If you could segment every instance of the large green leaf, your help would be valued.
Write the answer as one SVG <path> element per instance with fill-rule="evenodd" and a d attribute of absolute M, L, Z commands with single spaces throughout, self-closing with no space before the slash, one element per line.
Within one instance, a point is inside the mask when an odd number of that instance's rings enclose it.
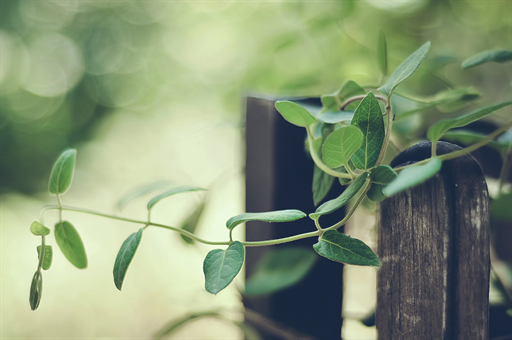
<path fill-rule="evenodd" d="M 488 50 L 490 51 L 485 51 L 477 54 L 464 60 L 461 66 L 463 70 L 479 65 L 486 63 L 493 62 L 503 62 L 507 61 L 512 60 L 512 51 L 508 50 Z"/>
<path fill-rule="evenodd" d="M 297 220 L 302 218 L 307 215 L 302 211 L 293 209 L 288 210 L 283 210 L 266 212 L 250 213 L 245 213 L 232 217 L 226 222 L 226 226 L 228 229 L 232 229 L 238 225 L 245 222 L 250 221 L 278 222 L 288 222 Z"/>
<path fill-rule="evenodd" d="M 34 221 L 31 225 L 30 230 L 31 231 L 33 235 L 40 236 L 46 236 L 50 234 L 50 229 L 46 227 L 39 222 L 38 221 Z"/>
<path fill-rule="evenodd" d="M 364 137 L 363 134 L 359 128 L 355 126 L 343 126 L 330 134 L 326 139 L 322 147 L 323 159 L 326 165 L 332 168 L 336 168 L 342 166 L 346 166 L 348 162 L 355 152 L 360 149 L 363 144 Z"/>
<path fill-rule="evenodd" d="M 377 47 L 377 62 L 380 72 L 384 78 L 387 74 L 387 68 L 388 70 L 387 61 L 387 47 L 386 40 L 384 32 L 380 29 L 379 28 L 379 33 Z"/>
<path fill-rule="evenodd" d="M 55 237 L 58 245 L 62 252 L 69 261 L 76 267 L 80 269 L 83 269 L 87 267 L 87 258 L 84 246 L 82 241 L 77 231 L 71 223 L 64 221 L 55 225 Z"/>
<path fill-rule="evenodd" d="M 404 169 L 398 174 L 397 178 L 390 183 L 383 189 L 383 193 L 388 197 L 419 184 L 434 176 L 441 169 L 442 161 L 437 157 L 432 159 L 426 163 L 422 165 L 415 165 L 409 168 Z"/>
<path fill-rule="evenodd" d="M 506 101 L 508 102 L 503 102 L 482 108 L 473 112 L 458 117 L 447 119 L 442 120 L 430 127 L 427 133 L 427 138 L 434 143 L 438 141 L 442 136 L 445 132 L 453 128 L 461 127 L 465 126 L 490 114 L 497 110 L 512 104 L 512 101 Z"/>
<path fill-rule="evenodd" d="M 61 154 L 57 160 L 54 165 L 50 176 L 49 185 L 49 194 L 64 194 L 69 188 L 71 184 L 73 177 L 77 151 L 74 149 L 68 149 Z"/>
<path fill-rule="evenodd" d="M 114 266 L 113 271 L 114 283 L 118 290 L 121 290 L 127 270 L 133 258 L 140 243 L 143 231 L 141 227 L 137 232 L 130 235 L 123 243 L 117 255 Z"/>
<path fill-rule="evenodd" d="M 326 202 L 316 209 L 315 213 L 310 214 L 309 217 L 312 219 L 317 219 L 323 215 L 329 214 L 340 208 L 350 201 L 350 199 L 354 197 L 364 184 L 370 173 L 366 172 L 360 175 L 359 175 L 357 179 L 349 185 L 341 195 L 335 199 Z"/>
<path fill-rule="evenodd" d="M 202 215 L 206 205 L 206 200 L 203 200 L 185 219 L 181 225 L 181 229 L 194 233 L 197 227 Z M 188 244 L 193 244 L 194 240 L 191 238 L 182 234 L 180 234 L 181 239 Z"/>
<path fill-rule="evenodd" d="M 288 101 L 279 101 L 274 104 L 276 108 L 280 113 L 284 119 L 293 124 L 300 127 L 307 127 L 312 124 L 316 123 L 316 119 L 304 108 L 300 105 L 296 103 Z"/>
<path fill-rule="evenodd" d="M 401 64 L 398 67 L 392 74 L 385 84 L 381 87 L 378 90 L 389 97 L 395 88 L 402 82 L 411 76 L 416 70 L 430 49 L 430 42 L 428 42 L 423 45 L 417 50 L 413 53 Z"/>
<path fill-rule="evenodd" d="M 247 280 L 245 290 L 247 295 L 260 295 L 269 294 L 291 286 L 303 279 L 313 266 L 317 259 L 315 253 L 308 249 L 297 247 L 290 247 L 280 249 L 272 250 L 264 255 L 264 256 L 258 264 L 252 276 Z"/>
<path fill-rule="evenodd" d="M 48 270 L 51 266 L 53 257 L 53 253 L 52 246 L 48 245 L 45 245 L 44 258 L 43 257 L 42 267 L 44 270 Z M 40 259 L 41 246 L 37 246 L 38 259 L 39 257 Z"/>
<path fill-rule="evenodd" d="M 339 90 L 333 94 L 329 95 L 325 95 L 321 97 L 322 104 L 324 108 L 324 111 L 338 111 L 342 103 L 347 99 L 351 97 L 359 95 L 363 95 L 366 93 L 364 89 L 359 86 L 358 84 L 351 80 L 345 82 Z M 356 105 L 350 105 L 346 108 L 350 110 Z"/>
<path fill-rule="evenodd" d="M 34 275 L 31 284 L 29 299 L 31 310 L 35 311 L 38 307 L 41 299 L 42 293 L 42 275 L 40 271 L 37 271 Z"/>
<path fill-rule="evenodd" d="M 152 198 L 148 203 L 147 205 L 147 209 L 150 210 L 155 204 L 164 199 L 170 196 L 181 193 L 197 191 L 201 191 L 208 190 L 203 188 L 190 186 L 180 186 L 182 187 L 177 187 L 169 190 Z"/>
<path fill-rule="evenodd" d="M 318 254 L 336 262 L 365 266 L 381 266 L 377 256 L 364 242 L 341 233 L 335 230 L 330 230 L 323 233 L 318 242 L 313 247 Z"/>
<path fill-rule="evenodd" d="M 381 108 L 377 100 L 371 91 L 360 103 L 355 112 L 351 124 L 359 128 L 363 134 L 363 142 L 361 148 L 355 152 L 351 159 L 356 167 L 359 169 L 367 169 L 373 167 L 377 161 L 383 145 L 385 134 L 384 123 Z"/>
<path fill-rule="evenodd" d="M 332 186 L 334 182 L 334 177 L 326 173 L 319 168 L 314 164 L 313 181 L 312 186 L 314 206 L 318 205 L 324 198 L 327 194 Z"/>
<path fill-rule="evenodd" d="M 233 241 L 226 250 L 216 249 L 209 252 L 206 257 L 203 264 L 203 270 L 205 277 L 205 289 L 212 294 L 217 294 L 231 283 L 242 267 L 244 260 L 244 246 L 238 241 Z"/>

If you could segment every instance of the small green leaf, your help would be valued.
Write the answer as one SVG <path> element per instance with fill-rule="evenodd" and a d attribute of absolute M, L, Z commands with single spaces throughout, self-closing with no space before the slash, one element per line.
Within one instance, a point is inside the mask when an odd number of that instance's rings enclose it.
<path fill-rule="evenodd" d="M 329 214 L 340 208 L 350 201 L 350 199 L 354 197 L 364 184 L 369 174 L 367 171 L 359 176 L 356 180 L 349 185 L 341 195 L 337 198 L 326 202 L 316 209 L 315 213 L 310 214 L 309 217 L 312 219 L 317 219 L 323 215 Z"/>
<path fill-rule="evenodd" d="M 359 128 L 363 134 L 363 142 L 361 148 L 355 152 L 351 159 L 356 167 L 359 169 L 369 169 L 375 165 L 379 157 L 383 145 L 385 134 L 384 123 L 381 108 L 377 100 L 371 91 L 360 103 L 355 112 L 351 124 Z"/>
<path fill-rule="evenodd" d="M 334 181 L 334 177 L 326 173 L 319 168 L 314 164 L 313 181 L 312 186 L 314 206 L 318 205 L 325 197 L 330 190 Z"/>
<path fill-rule="evenodd" d="M 442 161 L 437 157 L 432 159 L 426 163 L 422 165 L 416 165 L 409 168 L 404 169 L 398 174 L 397 178 L 390 183 L 383 189 L 383 193 L 388 197 L 419 184 L 434 176 L 441 169 Z"/>
<path fill-rule="evenodd" d="M 51 266 L 52 262 L 53 254 L 52 246 L 49 245 L 45 245 L 44 258 L 43 257 L 42 267 L 44 270 L 48 270 Z M 38 259 L 39 257 L 40 259 L 41 246 L 37 246 Z"/>
<path fill-rule="evenodd" d="M 486 63 L 493 62 L 497 62 L 501 63 L 507 61 L 512 60 L 512 51 L 506 50 L 488 50 L 490 51 L 485 51 L 477 54 L 464 60 L 461 66 L 463 70 L 479 65 Z"/>
<path fill-rule="evenodd" d="M 319 114 L 317 117 L 318 120 L 325 123 L 332 124 L 343 122 L 350 122 L 353 118 L 354 112 L 352 111 L 335 111 L 337 112 L 327 111 L 329 112 L 324 112 Z"/>
<path fill-rule="evenodd" d="M 387 74 L 387 47 L 386 40 L 384 32 L 380 29 L 379 28 L 379 32 L 377 48 L 377 61 L 379 69 L 384 78 Z"/>
<path fill-rule="evenodd" d="M 443 135 L 443 139 L 452 142 L 458 142 L 465 145 L 468 145 L 476 143 L 486 138 L 487 136 L 482 134 L 471 131 L 465 130 L 451 130 L 453 131 L 448 131 Z M 506 143 L 499 140 L 499 138 L 494 141 L 489 141 L 486 145 L 495 149 L 502 154 L 505 154 L 511 142 Z"/>
<path fill-rule="evenodd" d="M 266 212 L 250 213 L 245 213 L 232 217 L 226 222 L 226 226 L 228 229 L 232 229 L 238 225 L 245 222 L 250 221 L 278 222 L 288 222 L 297 220 L 302 218 L 306 216 L 306 214 L 299 210 L 290 209 L 288 210 L 283 210 Z"/>
<path fill-rule="evenodd" d="M 121 290 L 127 270 L 136 252 L 141 240 L 143 229 L 141 228 L 137 232 L 130 235 L 123 243 L 117 255 L 114 266 L 113 271 L 114 282 L 117 289 L 121 291 Z"/>
<path fill-rule="evenodd" d="M 307 127 L 312 124 L 316 123 L 316 119 L 304 108 L 300 105 L 296 103 L 288 101 L 279 101 L 274 104 L 276 108 L 280 113 L 284 119 L 293 124 L 300 127 Z"/>
<path fill-rule="evenodd" d="M 197 191 L 203 191 L 208 189 L 190 186 L 182 186 L 180 187 L 176 187 L 154 197 L 148 202 L 147 207 L 148 210 L 151 210 L 154 205 L 160 201 L 170 196 L 181 193 Z"/>
<path fill-rule="evenodd" d="M 130 191 L 126 194 L 118 201 L 117 206 L 119 210 L 122 210 L 127 204 L 135 199 L 151 192 L 157 190 L 169 187 L 169 182 L 156 182 L 154 183 L 150 183 L 134 189 Z"/>
<path fill-rule="evenodd" d="M 189 232 L 194 233 L 198 225 L 198 223 L 202 215 L 206 205 L 206 200 L 203 200 L 186 218 L 182 224 L 180 228 Z M 188 244 L 193 244 L 194 240 L 182 234 L 180 234 L 181 239 Z"/>
<path fill-rule="evenodd" d="M 381 165 L 377 167 L 376 167 L 370 171 L 370 178 L 372 183 L 381 184 L 385 185 L 388 184 L 394 180 L 397 176 L 397 174 L 390 166 L 386 165 Z"/>
<path fill-rule="evenodd" d="M 387 198 L 383 193 L 382 191 L 385 187 L 385 185 L 374 183 L 372 183 L 369 189 L 366 194 L 367 198 L 373 202 L 380 202 Z"/>
<path fill-rule="evenodd" d="M 412 54 L 401 64 L 397 68 L 392 74 L 385 84 L 377 90 L 389 97 L 395 88 L 402 82 L 411 76 L 416 70 L 430 49 L 430 42 L 427 42 Z"/>
<path fill-rule="evenodd" d="M 297 247 L 290 247 L 280 249 L 272 250 L 264 255 L 264 256 L 258 264 L 252 276 L 247 280 L 245 290 L 247 295 L 263 295 L 273 293 L 291 286 L 302 280 L 314 265 L 317 259 L 315 253 L 308 249 Z"/>
<path fill-rule="evenodd" d="M 82 241 L 77 231 L 72 224 L 66 221 L 55 224 L 55 237 L 58 245 L 62 252 L 69 261 L 76 267 L 80 269 L 83 269 L 87 267 L 87 258 L 84 246 Z"/>
<path fill-rule="evenodd" d="M 323 158 L 326 165 L 332 168 L 336 168 L 347 164 L 356 151 L 360 149 L 363 144 L 364 135 L 359 128 L 355 126 L 343 126 L 329 135 L 326 139 L 322 147 Z"/>
<path fill-rule="evenodd" d="M 161 339 L 165 337 L 163 336 L 168 336 L 174 332 L 179 328 L 184 325 L 190 322 L 203 317 L 218 317 L 219 315 L 218 311 L 206 311 L 204 312 L 193 313 L 179 318 L 171 321 L 165 325 L 154 335 L 153 339 Z"/>
<path fill-rule="evenodd" d="M 461 88 L 457 89 L 449 90 L 439 92 L 436 94 L 434 102 L 439 110 L 445 112 L 451 112 L 456 110 L 460 108 L 469 102 L 480 98 L 481 94 L 473 88 Z"/>
<path fill-rule="evenodd" d="M 341 233 L 335 230 L 330 230 L 323 233 L 318 242 L 313 247 L 318 254 L 331 260 L 342 263 L 365 266 L 381 266 L 377 256 L 364 242 Z"/>
<path fill-rule="evenodd" d="M 238 241 L 233 241 L 226 250 L 216 249 L 209 252 L 206 257 L 203 264 L 203 270 L 205 277 L 205 289 L 212 294 L 216 294 L 218 293 L 229 285 L 239 272 L 244 262 L 244 246 Z"/>
<path fill-rule="evenodd" d="M 363 95 L 366 93 L 364 89 L 359 86 L 358 84 L 351 80 L 349 80 L 343 84 L 341 88 L 335 93 L 331 95 L 326 95 L 321 97 L 322 104 L 324 108 L 324 111 L 338 111 L 342 103 L 347 99 L 351 97 L 359 95 Z M 347 109 L 351 110 L 355 108 L 357 104 L 352 104 L 347 107 Z"/>
<path fill-rule="evenodd" d="M 57 160 L 54 165 L 50 176 L 49 185 L 49 194 L 64 194 L 69 188 L 71 184 L 73 177 L 77 151 L 74 149 L 68 149 L 61 154 Z"/>
<path fill-rule="evenodd" d="M 31 284 L 29 299 L 31 310 L 35 311 L 38 307 L 41 300 L 42 292 L 42 275 L 40 271 L 37 271 L 34 275 Z"/>
<path fill-rule="evenodd" d="M 31 225 L 30 230 L 32 233 L 33 234 L 37 236 L 46 236 L 50 234 L 50 229 L 46 227 L 39 222 L 38 221 L 34 221 Z"/>
<path fill-rule="evenodd" d="M 437 123 L 430 127 L 427 133 L 427 138 L 435 143 L 442 137 L 445 132 L 453 128 L 461 127 L 465 126 L 490 114 L 497 110 L 512 104 L 512 101 L 508 101 L 492 105 L 461 116 L 449 119 L 445 119 L 437 122 Z"/>

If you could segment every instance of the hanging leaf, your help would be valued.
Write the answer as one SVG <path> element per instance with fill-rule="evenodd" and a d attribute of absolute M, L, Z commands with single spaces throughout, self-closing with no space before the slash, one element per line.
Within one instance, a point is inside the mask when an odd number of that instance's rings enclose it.
<path fill-rule="evenodd" d="M 209 252 L 206 257 L 203 264 L 203 270 L 205 277 L 205 289 L 212 294 L 216 294 L 218 293 L 229 285 L 239 272 L 244 262 L 244 246 L 238 241 L 233 241 L 226 250 L 216 249 Z"/>
<path fill-rule="evenodd" d="M 333 132 L 327 137 L 322 147 L 323 158 L 326 165 L 332 168 L 336 168 L 342 166 L 346 166 L 348 162 L 355 152 L 360 149 L 363 144 L 364 135 L 359 128 L 355 126 L 344 126 Z"/>
<path fill-rule="evenodd" d="M 121 291 L 121 290 L 127 270 L 136 252 L 141 240 L 143 229 L 141 228 L 137 232 L 130 235 L 123 243 L 117 255 L 114 266 L 113 271 L 114 282 L 117 289 Z"/>
<path fill-rule="evenodd" d="M 318 205 L 325 197 L 330 190 L 334 181 L 334 177 L 326 173 L 319 168 L 314 164 L 313 181 L 312 186 L 314 206 Z"/>
<path fill-rule="evenodd" d="M 307 127 L 312 124 L 316 124 L 316 119 L 304 108 L 300 105 L 296 103 L 288 101 L 279 101 L 274 104 L 276 108 L 283 117 L 284 119 L 293 124 L 300 127 Z"/>
<path fill-rule="evenodd" d="M 369 174 L 367 171 L 358 177 L 355 181 L 351 183 L 343 193 L 337 198 L 326 202 L 316 209 L 315 213 L 310 214 L 309 217 L 314 220 L 318 218 L 323 215 L 329 214 L 340 208 L 350 201 L 350 199 L 354 197 L 364 184 Z"/>
<path fill-rule="evenodd" d="M 48 245 L 45 245 L 44 257 L 43 260 L 42 265 L 42 269 L 47 270 L 51 267 L 52 262 L 53 254 L 52 246 Z M 38 259 L 40 258 L 41 246 L 37 246 Z"/>
<path fill-rule="evenodd" d="M 385 185 L 375 183 L 371 183 L 371 185 L 369 189 L 366 194 L 367 198 L 373 202 L 380 202 L 387 198 L 382 191 L 385 187 Z"/>
<path fill-rule="evenodd" d="M 50 234 L 50 229 L 46 227 L 39 222 L 38 221 L 34 221 L 31 225 L 30 230 L 31 231 L 33 235 L 40 236 L 46 236 Z"/>
<path fill-rule="evenodd" d="M 176 187 L 154 197 L 148 202 L 147 207 L 148 210 L 151 210 L 154 205 L 160 201 L 170 196 L 181 193 L 197 191 L 203 191 L 208 189 L 190 186 L 182 186 L 180 187 Z"/>
<path fill-rule="evenodd" d="M 137 198 L 154 191 L 157 190 L 169 187 L 170 184 L 167 182 L 155 182 L 136 188 L 132 190 L 126 194 L 118 201 L 117 206 L 120 211 L 130 202 Z"/>
<path fill-rule="evenodd" d="M 441 138 L 444 133 L 453 128 L 461 127 L 465 126 L 486 116 L 494 112 L 495 111 L 512 104 L 512 101 L 508 101 L 492 105 L 458 117 L 447 119 L 442 120 L 430 127 L 427 133 L 427 138 L 435 143 Z"/>
<path fill-rule="evenodd" d="M 186 218 L 182 224 L 180 228 L 189 232 L 194 233 L 198 225 L 198 223 L 202 215 L 206 205 L 206 200 L 203 200 Z M 195 240 L 182 234 L 180 234 L 181 239 L 188 244 L 193 244 Z"/>
<path fill-rule="evenodd" d="M 384 165 L 379 165 L 381 166 L 376 167 L 370 171 L 370 178 L 372 183 L 383 184 L 388 184 L 394 180 L 397 176 L 397 174 L 390 166 Z"/>
<path fill-rule="evenodd" d="M 411 76 L 416 70 L 430 49 L 430 42 L 427 42 L 412 54 L 401 64 L 397 68 L 391 75 L 387 81 L 382 87 L 378 88 L 379 91 L 389 97 L 392 93 L 395 88 L 402 82 Z"/>
<path fill-rule="evenodd" d="M 388 197 L 407 189 L 417 185 L 423 182 L 437 174 L 441 168 L 442 162 L 438 157 L 432 159 L 426 163 L 422 165 L 416 165 L 409 168 L 404 169 L 398 174 L 397 178 L 390 183 L 383 189 L 383 193 Z"/>
<path fill-rule="evenodd" d="M 377 48 L 377 63 L 380 71 L 383 77 L 387 76 L 387 47 L 386 40 L 384 32 L 380 29 L 379 28 L 379 32 Z"/>
<path fill-rule="evenodd" d="M 69 188 L 72 182 L 77 153 L 76 149 L 68 149 L 61 154 L 57 160 L 54 165 L 50 176 L 49 185 L 49 194 L 64 194 Z"/>
<path fill-rule="evenodd" d="M 485 51 L 477 54 L 464 60 L 461 66 L 463 70 L 479 65 L 486 63 L 492 62 L 496 62 L 501 63 L 507 61 L 512 60 L 512 51 L 506 50 L 488 50 L 490 51 Z"/>
<path fill-rule="evenodd" d="M 227 229 L 232 229 L 238 225 L 245 222 L 250 221 L 278 222 L 288 222 L 297 220 L 302 218 L 306 216 L 304 212 L 297 210 L 289 209 L 291 210 L 283 210 L 266 212 L 250 213 L 244 213 L 230 218 L 226 223 Z"/>
<path fill-rule="evenodd" d="M 363 134 L 363 142 L 361 148 L 355 152 L 351 159 L 356 167 L 359 169 L 369 169 L 375 165 L 379 157 L 383 145 L 385 134 L 384 123 L 381 108 L 377 100 L 371 91 L 361 102 L 355 112 L 351 125 L 358 127 Z"/>
<path fill-rule="evenodd" d="M 280 249 L 272 250 L 264 255 L 264 256 L 258 264 L 252 276 L 246 282 L 245 291 L 247 295 L 261 295 L 270 294 L 294 285 L 303 279 L 313 266 L 317 259 L 315 253 L 308 249 L 297 247 L 290 247 Z"/>
<path fill-rule="evenodd" d="M 318 254 L 331 260 L 342 263 L 364 266 L 381 266 L 377 256 L 364 242 L 341 233 L 335 230 L 330 230 L 323 233 L 318 242 L 313 247 Z"/>
<path fill-rule="evenodd" d="M 58 245 L 62 252 L 69 261 L 76 267 L 80 269 L 83 269 L 87 267 L 87 258 L 84 246 L 82 241 L 77 231 L 72 224 L 66 221 L 55 224 L 55 237 Z"/>
<path fill-rule="evenodd" d="M 35 311 L 38 307 L 39 306 L 42 294 L 42 275 L 40 271 L 37 271 L 34 275 L 31 284 L 29 299 L 31 310 Z"/>

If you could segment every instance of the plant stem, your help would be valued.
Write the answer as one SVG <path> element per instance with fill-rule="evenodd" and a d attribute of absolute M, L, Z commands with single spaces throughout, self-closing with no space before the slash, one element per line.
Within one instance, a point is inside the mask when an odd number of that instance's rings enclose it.
<path fill-rule="evenodd" d="M 392 130 L 393 118 L 392 108 L 391 108 L 390 104 L 386 106 L 387 126 L 386 128 L 385 137 L 378 159 L 376 163 L 376 166 L 380 165 L 384 157 L 390 139 L 390 135 Z"/>
<path fill-rule="evenodd" d="M 358 101 L 363 99 L 367 96 L 365 95 L 359 95 L 347 99 L 347 100 L 340 105 L 340 110 L 343 111 L 347 106 L 356 101 Z M 386 107 L 388 102 L 387 99 L 384 97 L 379 95 L 375 95 L 375 97 L 376 99 L 382 101 Z"/>
<path fill-rule="evenodd" d="M 37 269 L 40 273 L 42 266 L 43 262 L 45 253 L 45 236 L 43 235 L 40 237 L 42 238 L 41 245 L 41 249 L 39 255 L 39 259 Z"/>
<path fill-rule="evenodd" d="M 369 181 L 368 181 L 363 191 L 354 204 L 351 208 L 347 215 L 340 221 L 332 226 L 327 228 L 323 230 L 324 232 L 330 230 L 337 229 L 347 223 L 350 218 L 351 218 L 353 214 L 357 209 L 360 204 L 361 203 L 370 187 L 371 182 Z"/>

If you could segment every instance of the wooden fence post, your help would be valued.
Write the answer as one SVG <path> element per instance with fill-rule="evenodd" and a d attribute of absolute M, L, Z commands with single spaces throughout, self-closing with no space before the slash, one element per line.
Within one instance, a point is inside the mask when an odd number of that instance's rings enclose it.
<path fill-rule="evenodd" d="M 379 238 L 379 253 L 381 264 L 378 275 L 378 291 L 376 321 L 379 338 L 384 340 L 413 339 L 488 339 L 489 278 L 490 272 L 490 257 L 489 253 L 490 233 L 489 201 L 486 183 L 481 167 L 470 155 L 444 162 L 442 169 L 435 177 L 420 185 L 391 197 L 381 203 Z M 419 144 L 401 153 L 390 165 L 397 166 L 416 162 L 430 157 L 431 143 Z M 452 144 L 440 142 L 436 153 L 441 154 L 460 148 Z"/>

